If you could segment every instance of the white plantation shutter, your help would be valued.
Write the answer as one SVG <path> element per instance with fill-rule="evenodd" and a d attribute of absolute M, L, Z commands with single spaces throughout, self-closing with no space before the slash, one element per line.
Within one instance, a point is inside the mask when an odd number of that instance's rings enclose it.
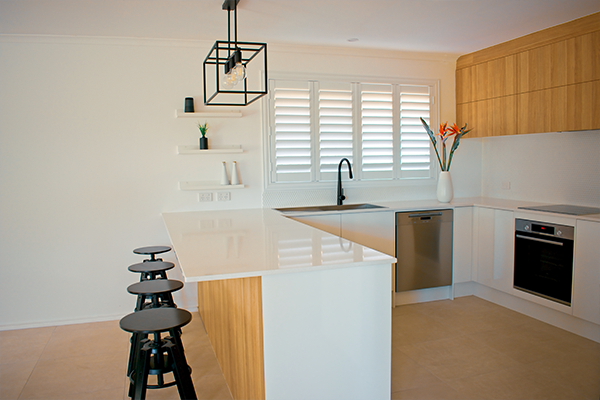
<path fill-rule="evenodd" d="M 370 85 L 361 84 L 360 89 L 361 127 L 361 152 L 362 156 L 361 179 L 389 179 L 393 178 L 394 156 L 393 136 L 394 131 L 393 114 L 393 98 L 392 85 Z"/>
<path fill-rule="evenodd" d="M 422 85 L 399 85 L 400 121 L 400 178 L 426 178 L 431 176 L 431 157 L 430 140 L 419 118 L 422 117 L 431 127 L 430 120 L 430 87 Z"/>
<path fill-rule="evenodd" d="M 311 180 L 312 159 L 311 150 L 312 137 L 311 129 L 310 90 L 309 82 L 295 81 L 271 81 L 271 97 L 272 101 L 271 114 L 271 150 L 274 155 L 271 161 L 273 178 L 274 182 L 307 182 Z"/>
<path fill-rule="evenodd" d="M 319 180 L 337 180 L 337 169 L 341 159 L 346 158 L 353 164 L 353 98 L 352 87 L 350 83 L 341 83 L 319 82 L 318 87 L 319 130 L 319 169 L 320 173 Z"/>
<path fill-rule="evenodd" d="M 412 178 L 426 179 L 434 176 L 436 161 L 432 155 L 430 140 L 420 121 L 420 116 L 431 125 L 431 120 L 435 120 L 433 104 L 434 95 L 437 91 L 436 84 L 413 84 L 407 85 L 328 81 L 287 80 L 271 80 L 269 99 L 269 140 L 270 150 L 268 154 L 270 179 L 268 184 L 331 181 L 337 179 L 337 168 L 342 158 L 348 158 L 352 165 L 355 181 L 407 179 Z"/>

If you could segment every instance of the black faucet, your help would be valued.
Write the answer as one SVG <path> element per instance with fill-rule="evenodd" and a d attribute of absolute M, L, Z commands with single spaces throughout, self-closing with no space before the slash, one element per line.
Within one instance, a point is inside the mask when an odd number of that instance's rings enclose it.
<path fill-rule="evenodd" d="M 347 158 L 343 158 L 340 162 L 338 166 L 338 177 L 337 198 L 337 205 L 342 205 L 344 200 L 347 198 L 343 195 L 343 192 L 341 180 L 341 168 L 344 161 L 348 164 L 349 172 L 349 178 L 353 180 L 353 177 L 351 165 L 348 159 Z"/>

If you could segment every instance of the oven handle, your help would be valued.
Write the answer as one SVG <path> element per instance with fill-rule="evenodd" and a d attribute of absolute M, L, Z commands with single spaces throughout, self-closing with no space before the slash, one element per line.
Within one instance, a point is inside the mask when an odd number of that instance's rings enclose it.
<path fill-rule="evenodd" d="M 537 238 L 530 237 L 517 234 L 516 235 L 517 238 L 529 240 L 536 241 L 548 244 L 563 246 L 563 243 L 561 242 L 557 242 L 549 240 Z"/>

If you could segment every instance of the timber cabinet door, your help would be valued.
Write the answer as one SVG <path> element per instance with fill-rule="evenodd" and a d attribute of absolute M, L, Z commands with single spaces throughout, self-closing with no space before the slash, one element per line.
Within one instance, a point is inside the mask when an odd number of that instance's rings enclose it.
<path fill-rule="evenodd" d="M 600 12 L 463 56 L 457 60 L 456 79 L 456 119 L 459 126 L 466 124 L 475 130 L 468 137 L 482 137 L 519 134 L 600 129 Z"/>

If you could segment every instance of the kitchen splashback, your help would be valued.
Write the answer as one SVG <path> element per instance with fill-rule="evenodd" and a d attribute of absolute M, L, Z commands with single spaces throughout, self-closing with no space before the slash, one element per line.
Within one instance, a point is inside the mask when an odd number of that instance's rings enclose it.
<path fill-rule="evenodd" d="M 588 206 L 600 206 L 600 131 L 581 131 L 577 132 L 550 133 L 482 138 L 482 196 L 560 204 L 570 204 Z"/>

